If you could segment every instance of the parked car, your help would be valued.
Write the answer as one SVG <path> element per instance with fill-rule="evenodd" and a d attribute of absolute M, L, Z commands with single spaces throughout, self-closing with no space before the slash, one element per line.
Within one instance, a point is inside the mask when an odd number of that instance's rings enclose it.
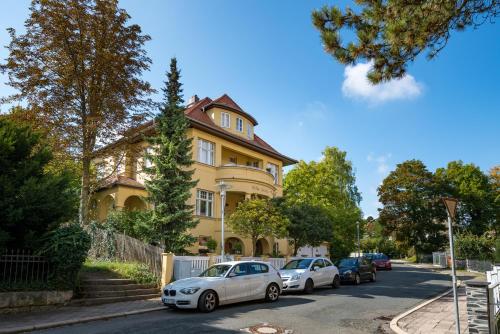
<path fill-rule="evenodd" d="M 369 281 L 374 282 L 376 279 L 376 269 L 374 264 L 365 257 L 352 257 L 348 258 L 345 258 L 339 261 L 339 265 L 340 277 L 342 282 L 351 282 L 355 284 L 359 284 L 363 281 Z"/>
<path fill-rule="evenodd" d="M 378 269 L 392 270 L 392 265 L 389 257 L 386 255 L 382 253 L 378 253 L 380 254 L 375 254 L 372 259 L 372 262 L 376 265 L 374 266 Z"/>
<path fill-rule="evenodd" d="M 228 304 L 257 299 L 265 299 L 266 301 L 273 302 L 277 301 L 282 290 L 282 280 L 278 272 L 274 267 L 267 263 L 258 261 L 233 261 L 218 264 L 211 266 L 197 277 L 193 277 L 179 280 L 169 284 L 163 287 L 162 292 L 161 300 L 164 305 L 173 308 L 189 308 L 193 309 L 197 308 L 203 312 L 210 312 L 220 305 Z"/>
<path fill-rule="evenodd" d="M 341 282 L 340 279 L 339 271 L 335 265 L 329 260 L 325 258 L 316 257 L 312 258 L 307 258 L 295 259 L 288 262 L 280 271 L 283 282 L 283 291 L 297 291 L 302 290 L 306 293 L 312 293 L 314 288 L 315 287 L 331 285 L 334 288 L 338 288 Z"/>

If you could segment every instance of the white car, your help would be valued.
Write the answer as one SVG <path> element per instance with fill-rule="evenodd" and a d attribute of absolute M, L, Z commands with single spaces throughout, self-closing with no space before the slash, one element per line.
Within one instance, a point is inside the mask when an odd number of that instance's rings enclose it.
<path fill-rule="evenodd" d="M 315 257 L 313 258 L 302 258 L 292 260 L 285 265 L 280 271 L 283 282 L 283 291 L 303 291 L 306 293 L 312 293 L 315 286 L 316 287 L 329 285 L 337 289 L 341 283 L 339 272 L 337 267 L 328 259 L 320 257 Z"/>
<path fill-rule="evenodd" d="M 193 277 L 179 280 L 169 284 L 163 287 L 162 292 L 161 300 L 164 305 L 173 308 L 197 308 L 203 312 L 211 312 L 219 305 L 234 303 L 257 299 L 264 299 L 271 302 L 277 301 L 282 290 L 282 281 L 278 271 L 274 267 L 268 263 L 257 261 L 233 261 L 214 265 L 210 267 L 197 277 Z"/>

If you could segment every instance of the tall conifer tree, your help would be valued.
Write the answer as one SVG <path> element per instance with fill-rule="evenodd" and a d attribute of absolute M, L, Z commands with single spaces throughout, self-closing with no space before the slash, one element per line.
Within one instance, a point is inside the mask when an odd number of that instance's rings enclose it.
<path fill-rule="evenodd" d="M 159 237 L 164 245 L 165 251 L 176 252 L 181 252 L 195 241 L 194 237 L 189 234 L 188 230 L 194 228 L 199 222 L 193 218 L 193 206 L 186 203 L 191 196 L 190 190 L 195 187 L 198 181 L 192 179 L 194 170 L 190 168 L 193 163 L 191 151 L 192 147 L 192 139 L 187 137 L 188 121 L 185 117 L 180 79 L 180 71 L 177 67 L 177 58 L 171 58 L 170 72 L 167 72 L 167 80 L 163 89 L 164 95 L 164 101 L 160 108 L 160 113 L 156 118 L 156 134 L 148 139 L 153 149 L 148 158 L 153 162 L 151 167 L 146 169 L 152 180 L 146 182 L 146 187 L 149 193 L 149 200 L 153 207 L 150 219 L 150 224 Z"/>

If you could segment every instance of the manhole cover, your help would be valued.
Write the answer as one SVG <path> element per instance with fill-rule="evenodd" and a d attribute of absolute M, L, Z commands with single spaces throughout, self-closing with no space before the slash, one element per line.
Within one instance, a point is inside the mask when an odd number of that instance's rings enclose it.
<path fill-rule="evenodd" d="M 256 325 L 246 328 L 245 328 L 241 330 L 248 333 L 257 334 L 291 334 L 294 332 L 291 330 L 287 329 L 274 325 L 272 325 L 267 323 L 264 323 Z"/>

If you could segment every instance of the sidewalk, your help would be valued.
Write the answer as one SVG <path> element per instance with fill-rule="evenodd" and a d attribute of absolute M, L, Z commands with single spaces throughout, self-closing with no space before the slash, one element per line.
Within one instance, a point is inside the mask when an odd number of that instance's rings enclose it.
<path fill-rule="evenodd" d="M 4 314 L 0 315 L 0 333 L 17 333 L 78 323 L 135 314 L 148 312 L 166 309 L 161 303 L 159 297 L 154 299 L 123 302 L 110 304 L 91 306 L 67 306 L 58 308 L 56 313 L 54 310 L 47 311 L 31 312 L 12 314 Z"/>
<path fill-rule="evenodd" d="M 456 334 L 454 312 L 453 292 L 450 293 L 421 308 L 401 319 L 397 323 L 400 328 L 410 334 L 422 334 L 426 333 L 447 334 Z M 465 289 L 466 288 L 462 287 L 458 289 L 459 297 L 459 310 L 461 333 L 468 333 L 467 312 Z"/>

